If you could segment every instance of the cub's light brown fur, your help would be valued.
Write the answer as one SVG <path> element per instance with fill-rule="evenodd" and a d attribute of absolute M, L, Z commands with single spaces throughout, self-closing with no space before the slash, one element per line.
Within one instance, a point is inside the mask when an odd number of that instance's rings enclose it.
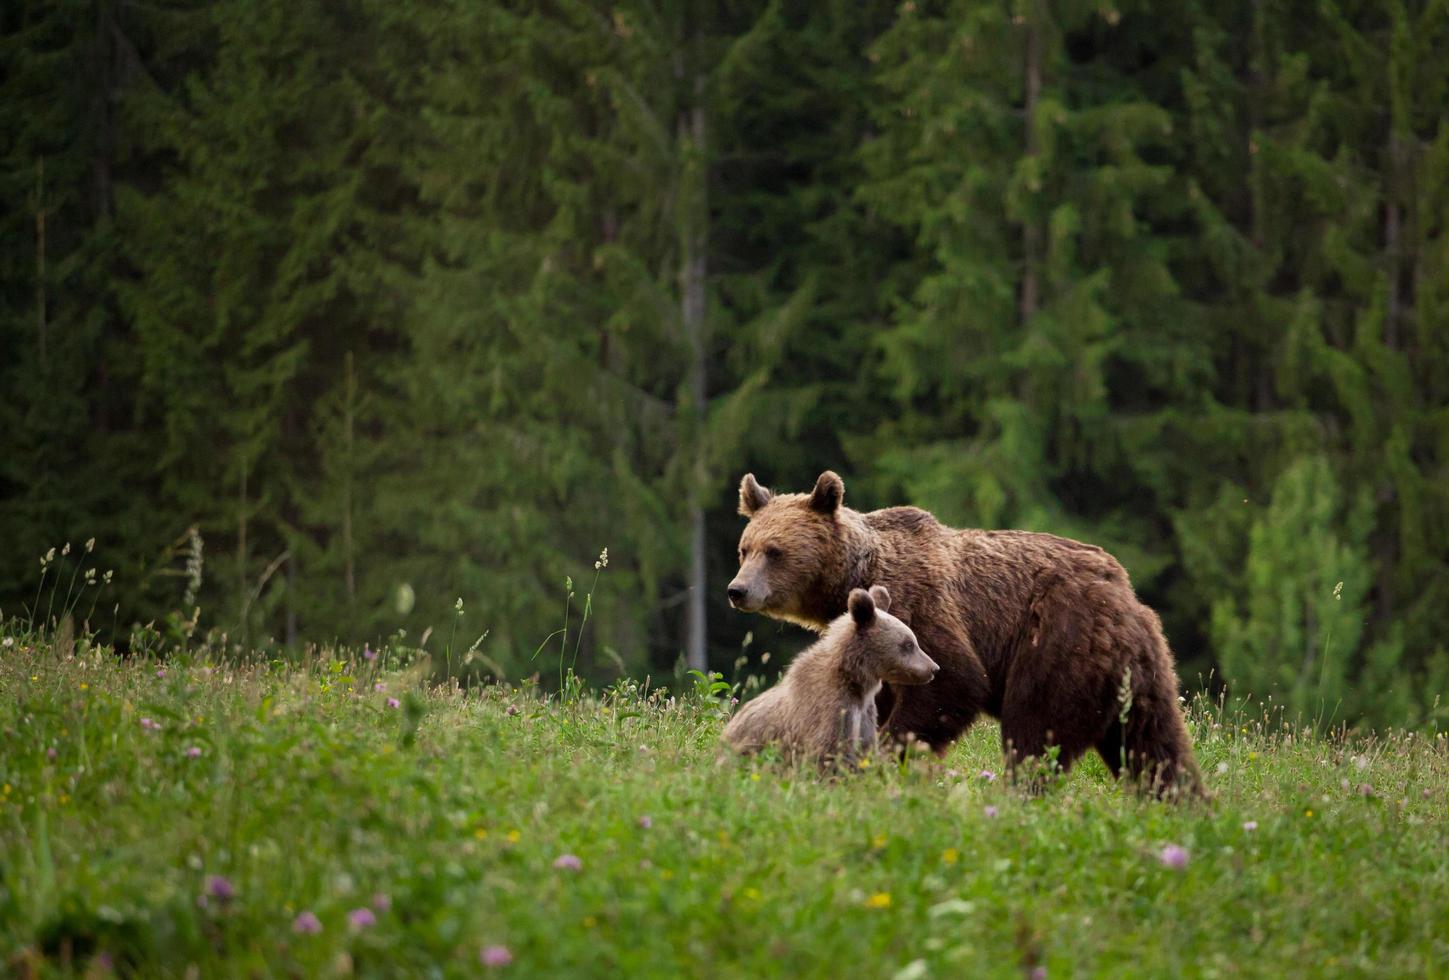
<path fill-rule="evenodd" d="M 820 641 L 798 654 L 778 683 L 742 707 L 727 724 L 722 737 L 737 752 L 756 752 L 768 745 L 778 745 L 786 759 L 814 758 L 823 762 L 838 758 L 852 758 L 874 747 L 877 727 L 876 698 L 884 680 L 904 687 L 930 682 L 938 667 L 920 648 L 910 628 L 888 612 L 891 600 L 887 589 L 876 585 L 869 590 L 854 589 L 847 598 L 848 612 L 831 621 Z"/>
<path fill-rule="evenodd" d="M 1158 792 L 1180 787 L 1200 793 L 1199 777 L 1179 705 L 1175 668 L 1156 613 L 1137 599 L 1123 566 L 1100 548 L 1045 533 L 951 529 L 921 509 L 900 506 L 862 514 L 843 505 L 844 484 L 834 472 L 825 472 L 808 494 L 773 494 L 747 474 L 740 485 L 740 513 L 750 519 L 740 539 L 740 570 L 728 590 L 733 606 L 820 630 L 844 610 L 851 590 L 870 582 L 890 588 L 895 614 L 913 628 L 924 651 L 941 665 L 940 675 L 927 687 L 907 688 L 888 683 L 877 701 L 883 729 L 895 738 L 919 737 L 940 753 L 983 712 L 1000 718 L 1008 766 L 1058 747 L 1057 761 L 1066 769 L 1087 750 L 1095 748 L 1115 775 L 1125 762 L 1131 775 Z"/>

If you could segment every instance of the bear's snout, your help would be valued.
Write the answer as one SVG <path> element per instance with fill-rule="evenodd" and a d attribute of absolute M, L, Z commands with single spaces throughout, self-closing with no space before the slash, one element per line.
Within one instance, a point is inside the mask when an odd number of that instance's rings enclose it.
<path fill-rule="evenodd" d="M 748 592 L 742 587 L 732 584 L 727 589 L 727 594 L 732 606 L 738 606 L 745 598 Z"/>

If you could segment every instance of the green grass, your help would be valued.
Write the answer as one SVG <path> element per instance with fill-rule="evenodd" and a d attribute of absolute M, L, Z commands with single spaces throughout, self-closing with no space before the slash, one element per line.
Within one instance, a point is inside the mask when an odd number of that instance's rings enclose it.
<path fill-rule="evenodd" d="M 208 666 L 200 656 L 125 662 L 82 646 L 73 656 L 16 635 L 0 657 L 0 973 L 79 976 L 105 960 L 138 976 L 480 975 L 482 947 L 505 945 L 514 959 L 498 976 L 1020 976 L 1041 965 L 1049 975 L 1445 975 L 1449 970 L 1449 752 L 1442 734 L 1398 734 L 1365 740 L 1321 740 L 1200 702 L 1191 712 L 1199 759 L 1218 800 L 1212 805 L 1166 805 L 1134 798 L 1091 760 L 1043 797 L 1027 798 L 980 773 L 1001 768 L 995 726 L 982 723 L 945 759 L 875 766 L 839 779 L 721 755 L 719 704 L 627 688 L 561 705 L 524 690 L 427 688 L 421 674 L 354 660 Z M 386 895 L 372 927 L 349 928 L 348 913 Z M 236 896 L 200 902 L 211 875 L 225 876 Z M 1188 865 L 1173 870 L 1158 859 L 1169 843 L 1189 849 Z M 319 917 L 321 933 L 297 934 L 292 924 L 304 909 Z M 580 871 L 554 868 L 561 854 L 577 855 Z"/>

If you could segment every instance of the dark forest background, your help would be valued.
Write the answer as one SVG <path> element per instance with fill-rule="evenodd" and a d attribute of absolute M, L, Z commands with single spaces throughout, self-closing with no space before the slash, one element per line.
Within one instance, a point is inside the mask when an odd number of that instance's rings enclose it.
<path fill-rule="evenodd" d="M 728 611 L 738 477 L 749 469 L 775 489 L 805 490 L 824 467 L 842 472 L 853 507 L 915 503 L 958 525 L 1049 530 L 1109 547 L 1163 616 L 1189 688 L 1203 675 L 1325 721 L 1443 722 L 1449 681 L 1449 9 L 1444 2 L 1247 0 L 1132 2 L 569 2 L 198 0 L 14 0 L 0 12 L 0 610 L 25 613 L 51 547 L 72 544 L 43 574 L 98 568 L 95 626 L 125 644 L 133 623 L 191 621 L 247 645 L 380 641 L 399 628 L 476 645 L 490 670 L 521 676 L 544 639 L 593 594 L 579 665 L 594 677 L 667 670 L 681 656 L 728 672 L 752 629 L 751 654 L 796 648 L 805 634 Z"/>

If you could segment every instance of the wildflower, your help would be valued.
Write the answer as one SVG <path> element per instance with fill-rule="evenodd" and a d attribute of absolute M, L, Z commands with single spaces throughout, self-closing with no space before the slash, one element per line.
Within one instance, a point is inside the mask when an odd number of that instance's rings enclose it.
<path fill-rule="evenodd" d="M 994 805 L 988 805 L 984 807 L 983 813 L 986 817 L 993 819 L 997 817 L 999 812 L 997 807 Z"/>
<path fill-rule="evenodd" d="M 322 924 L 316 915 L 310 911 L 302 911 L 293 921 L 292 928 L 295 933 L 305 935 L 314 935 L 322 932 Z"/>
<path fill-rule="evenodd" d="M 383 692 L 386 688 L 385 683 L 379 681 L 374 683 L 373 689 L 377 692 Z"/>
<path fill-rule="evenodd" d="M 872 840 L 872 845 L 873 849 L 878 850 L 884 849 L 887 845 L 888 839 L 885 834 L 876 834 Z"/>
<path fill-rule="evenodd" d="M 1242 829 L 1246 832 L 1252 832 L 1257 830 L 1258 826 L 1257 822 L 1252 820 L 1243 822 Z"/>
<path fill-rule="evenodd" d="M 360 931 L 376 924 L 376 917 L 370 908 L 360 907 L 348 912 L 348 921 L 351 928 L 356 931 Z"/>
<path fill-rule="evenodd" d="M 391 709 L 397 709 L 400 705 L 400 701 L 396 698 L 390 697 L 386 699 L 386 706 Z"/>
<path fill-rule="evenodd" d="M 161 725 L 148 717 L 144 717 L 140 719 L 140 725 L 143 730 L 150 731 L 160 730 Z"/>
<path fill-rule="evenodd" d="M 108 570 L 104 573 L 103 580 L 104 584 L 110 584 L 113 576 L 114 572 L 113 570 Z"/>
<path fill-rule="evenodd" d="M 389 911 L 391 907 L 391 900 L 389 896 L 381 892 L 377 892 L 373 894 L 371 902 L 373 908 L 380 913 L 385 913 Z"/>
<path fill-rule="evenodd" d="M 505 834 L 506 840 L 511 844 L 515 844 L 519 842 L 521 838 L 521 834 L 518 830 L 514 829 Z"/>
<path fill-rule="evenodd" d="M 520 710 L 516 704 L 509 704 L 505 712 L 506 715 L 511 717 L 519 714 Z"/>
<path fill-rule="evenodd" d="M 871 764 L 871 759 L 867 756 L 862 756 L 857 763 L 859 768 L 864 769 L 869 768 Z"/>
<path fill-rule="evenodd" d="M 85 553 L 89 553 L 93 550 L 96 538 L 92 537 L 85 542 L 84 549 Z"/>
<path fill-rule="evenodd" d="M 192 759 L 199 758 L 202 754 L 202 749 L 198 746 L 192 746 L 186 749 L 185 754 L 186 757 Z"/>
<path fill-rule="evenodd" d="M 369 645 L 365 643 L 362 653 L 363 658 L 368 661 L 374 661 L 377 657 L 377 652 L 371 649 Z"/>
<path fill-rule="evenodd" d="M 209 875 L 205 880 L 204 895 L 225 902 L 232 900 L 236 894 L 234 886 L 226 877 L 219 875 Z"/>
<path fill-rule="evenodd" d="M 596 561 L 595 566 L 596 571 L 608 566 L 608 550 L 606 546 L 601 552 L 599 559 Z"/>
<path fill-rule="evenodd" d="M 652 821 L 651 817 L 647 815 L 644 815 L 639 817 L 637 822 L 639 827 L 646 830 L 652 828 Z"/>
<path fill-rule="evenodd" d="M 462 598 L 458 597 L 455 604 L 455 610 L 458 616 L 463 615 L 464 610 L 464 606 Z"/>
<path fill-rule="evenodd" d="M 53 761 L 57 758 L 57 751 L 53 746 L 46 749 L 46 756 L 48 760 Z"/>
<path fill-rule="evenodd" d="M 1357 790 L 1359 794 L 1365 797 L 1372 797 L 1375 795 L 1373 787 L 1369 783 L 1364 783 L 1359 785 Z"/>
<path fill-rule="evenodd" d="M 513 956 L 511 952 L 505 945 L 491 945 L 483 948 L 480 952 L 480 962 L 487 967 L 501 967 L 506 966 L 512 962 Z"/>
<path fill-rule="evenodd" d="M 867 908 L 878 909 L 885 909 L 891 907 L 891 896 L 889 892 L 878 892 L 871 895 L 864 903 Z"/>
<path fill-rule="evenodd" d="M 1048 975 L 1046 967 L 1038 965 L 1031 970 L 1029 974 L 1029 980 L 1046 980 Z"/>
<path fill-rule="evenodd" d="M 1169 844 L 1164 846 L 1158 856 L 1159 862 L 1170 869 L 1179 870 L 1187 866 L 1189 859 L 1189 853 L 1187 849 L 1175 844 Z"/>
<path fill-rule="evenodd" d="M 164 679 L 167 675 L 167 671 L 163 668 L 158 668 L 155 673 L 155 677 L 158 679 Z"/>
<path fill-rule="evenodd" d="M 982 770 L 979 775 L 981 779 L 987 782 L 993 782 L 996 778 L 996 774 L 989 770 Z"/>
<path fill-rule="evenodd" d="M 943 851 L 941 858 L 942 862 L 948 865 L 954 865 L 959 859 L 959 851 L 955 848 L 948 848 Z"/>
<path fill-rule="evenodd" d="M 61 552 L 62 556 L 69 555 L 71 546 L 69 542 L 66 542 Z"/>
<path fill-rule="evenodd" d="M 556 869 L 576 872 L 582 870 L 582 861 L 578 856 L 569 853 L 558 856 L 553 863 L 553 867 Z"/>
<path fill-rule="evenodd" d="M 0 647 L 7 649 L 14 647 L 14 639 L 11 637 L 5 637 L 0 643 Z"/>

